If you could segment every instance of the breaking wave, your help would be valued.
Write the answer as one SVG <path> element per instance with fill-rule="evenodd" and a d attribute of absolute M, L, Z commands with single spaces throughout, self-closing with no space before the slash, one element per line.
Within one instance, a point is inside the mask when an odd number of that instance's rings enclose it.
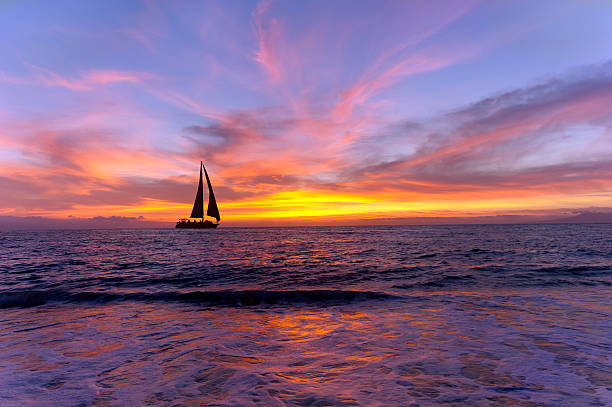
<path fill-rule="evenodd" d="M 0 308 L 7 308 L 20 307 L 25 308 L 50 304 L 86 303 L 91 304 L 102 304 L 112 302 L 176 302 L 215 306 L 248 306 L 304 304 L 329 305 L 371 300 L 386 300 L 400 297 L 384 293 L 368 291 L 322 290 L 307 290 L 271 291 L 267 290 L 217 291 L 165 292 L 148 293 L 142 292 L 119 293 L 115 292 L 72 292 L 57 290 L 49 290 L 45 291 L 18 291 L 0 292 Z"/>

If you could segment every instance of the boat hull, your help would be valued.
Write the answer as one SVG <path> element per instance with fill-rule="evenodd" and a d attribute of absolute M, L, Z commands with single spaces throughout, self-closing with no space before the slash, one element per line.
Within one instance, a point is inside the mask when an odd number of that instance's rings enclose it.
<path fill-rule="evenodd" d="M 186 229 L 200 229 L 217 228 L 218 224 L 207 221 L 203 222 L 177 222 L 175 227 L 177 228 Z"/>

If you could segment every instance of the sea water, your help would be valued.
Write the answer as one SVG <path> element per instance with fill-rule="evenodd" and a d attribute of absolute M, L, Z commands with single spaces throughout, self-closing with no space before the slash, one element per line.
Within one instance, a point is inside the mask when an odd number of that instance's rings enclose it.
<path fill-rule="evenodd" d="M 352 405 L 383 406 L 612 406 L 612 225 L 496 225 L 270 228 L 220 228 L 216 230 L 126 230 L 20 231 L 0 232 L 0 406 L 221 406 L 319 406 Z"/>

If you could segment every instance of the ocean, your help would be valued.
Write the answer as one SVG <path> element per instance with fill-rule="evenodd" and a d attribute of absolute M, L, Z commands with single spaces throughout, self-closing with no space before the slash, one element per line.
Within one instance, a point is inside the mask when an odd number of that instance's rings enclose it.
<path fill-rule="evenodd" d="M 612 406 L 612 224 L 560 224 L 556 225 L 494 225 L 255 228 L 221 228 L 214 230 L 97 230 L 0 232 L 0 406 L 500 406 Z"/>

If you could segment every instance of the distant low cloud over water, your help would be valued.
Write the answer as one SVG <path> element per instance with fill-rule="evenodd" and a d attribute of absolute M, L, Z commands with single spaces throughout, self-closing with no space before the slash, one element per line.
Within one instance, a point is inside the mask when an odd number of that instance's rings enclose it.
<path fill-rule="evenodd" d="M 100 229 L 133 228 L 159 228 L 172 226 L 171 222 L 162 222 L 150 221 L 140 217 L 122 217 L 116 216 L 104 217 L 100 216 L 91 218 L 80 218 L 72 217 L 57 219 L 36 216 L 28 217 L 0 216 L 0 230 L 36 230 L 59 229 L 89 229 L 93 228 Z"/>
<path fill-rule="evenodd" d="M 291 5 L 276 0 L 253 3 L 206 2 L 202 4 L 134 3 L 115 8 L 97 4 L 58 4 L 43 13 L 38 5 L 13 1 L 0 6 L 0 33 L 4 39 L 0 59 L 0 221 L 5 225 L 49 224 L 82 227 L 149 227 L 166 224 L 189 214 L 195 191 L 199 161 L 203 159 L 215 186 L 218 204 L 226 224 L 311 224 L 381 222 L 437 223 L 439 219 L 495 220 L 511 215 L 534 221 L 562 218 L 609 219 L 607 208 L 612 207 L 612 30 L 612 8 L 605 2 L 464 2 L 314 2 Z"/>

